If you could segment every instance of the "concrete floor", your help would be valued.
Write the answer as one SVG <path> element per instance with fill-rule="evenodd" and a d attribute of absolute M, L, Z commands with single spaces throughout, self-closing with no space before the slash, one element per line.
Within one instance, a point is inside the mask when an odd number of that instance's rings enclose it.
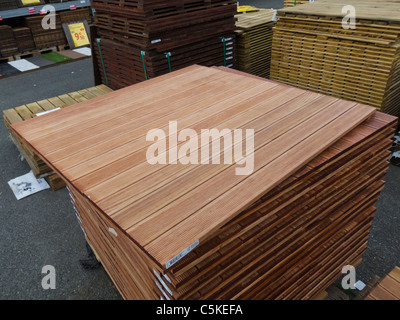
<path fill-rule="evenodd" d="M 88 270 L 82 267 L 79 260 L 87 258 L 86 242 L 75 216 L 66 189 L 55 192 L 47 190 L 17 201 L 7 183 L 11 179 L 27 173 L 30 169 L 25 161 L 19 160 L 19 152 L 8 138 L 8 132 L 2 121 L 0 127 L 0 275 L 0 299 L 121 299 L 119 294 L 103 268 Z M 375 275 L 382 276 L 391 271 L 396 265 L 400 266 L 400 207 L 399 203 L 400 187 L 400 167 L 391 166 L 386 179 L 387 183 L 378 204 L 368 249 L 361 264 L 357 269 L 358 279 L 367 282 Z M 91 58 L 6 78 L 0 80 L 0 109 L 2 110 L 62 94 L 94 86 Z M 40 284 L 44 275 L 41 272 L 44 265 L 53 265 L 56 270 L 56 290 L 44 290 Z M 258 5 L 266 3 L 264 7 L 271 7 L 272 1 L 244 1 L 240 4 Z"/>
<path fill-rule="evenodd" d="M 8 181 L 29 172 L 30 168 L 25 161 L 20 161 L 18 150 L 8 138 L 8 132 L 2 120 L 0 126 L 0 264 L 0 299 L 120 299 L 120 296 L 103 268 L 88 271 L 82 267 L 78 260 L 87 258 L 86 242 L 71 205 L 66 188 L 56 192 L 47 190 L 17 201 L 8 185 Z M 0 80 L 0 109 L 4 110 L 13 107 L 94 86 L 91 58 L 6 78 Z M 46 265 L 53 265 L 56 270 L 56 290 L 44 290 L 41 285 L 43 275 L 42 268 Z"/>

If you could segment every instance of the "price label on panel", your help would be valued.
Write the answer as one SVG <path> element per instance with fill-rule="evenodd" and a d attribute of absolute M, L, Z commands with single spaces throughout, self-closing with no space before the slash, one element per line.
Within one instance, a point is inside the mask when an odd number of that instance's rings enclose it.
<path fill-rule="evenodd" d="M 23 5 L 28 5 L 39 4 L 42 2 L 39 0 L 21 0 L 21 1 Z"/>
<path fill-rule="evenodd" d="M 29 8 L 28 7 L 28 12 L 31 13 L 35 13 L 36 11 L 37 10 L 33 7 Z"/>
<path fill-rule="evenodd" d="M 70 8 L 70 10 L 76 10 L 77 9 L 76 5 L 71 5 Z"/>
<path fill-rule="evenodd" d="M 83 23 L 76 23 L 68 25 L 68 28 L 70 32 L 75 45 L 77 47 L 85 46 L 90 44 L 88 35 L 87 34 L 85 27 Z"/>

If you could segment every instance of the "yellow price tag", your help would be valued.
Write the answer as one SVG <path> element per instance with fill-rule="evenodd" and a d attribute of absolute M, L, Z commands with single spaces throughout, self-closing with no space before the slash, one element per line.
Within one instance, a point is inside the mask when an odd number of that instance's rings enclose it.
<path fill-rule="evenodd" d="M 239 12 L 246 12 L 259 11 L 259 9 L 255 7 L 246 5 L 242 6 L 238 6 L 237 11 L 237 12 L 241 13 Z"/>
<path fill-rule="evenodd" d="M 39 0 L 21 0 L 22 4 L 24 5 L 39 4 L 42 2 Z"/>
<path fill-rule="evenodd" d="M 85 27 L 83 23 L 76 23 L 68 25 L 68 27 L 75 45 L 75 47 L 79 47 L 83 46 L 88 45 L 90 44 L 89 40 Z"/>

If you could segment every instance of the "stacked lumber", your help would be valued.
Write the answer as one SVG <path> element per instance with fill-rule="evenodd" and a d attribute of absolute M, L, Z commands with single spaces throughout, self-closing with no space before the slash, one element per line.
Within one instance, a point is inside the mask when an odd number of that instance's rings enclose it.
<path fill-rule="evenodd" d="M 367 296 L 364 300 L 400 300 L 400 267 L 395 267 L 390 273 L 380 280 Z"/>
<path fill-rule="evenodd" d="M 227 69 L 191 66 L 40 117 L 11 125 L 14 133 L 41 156 L 66 182 L 80 223 L 90 244 L 125 299 L 309 299 L 321 292 L 339 276 L 344 265 L 357 263 L 365 250 L 377 200 L 388 165 L 389 150 L 397 119 L 360 104 L 302 90 Z M 146 133 L 155 128 L 161 128 L 168 133 L 171 120 L 177 120 L 179 129 L 255 129 L 255 170 L 248 176 L 235 175 L 236 164 L 198 165 L 150 165 L 146 158 L 147 149 L 152 143 L 146 140 Z M 210 159 L 208 153 L 200 159 Z"/>
<path fill-rule="evenodd" d="M 13 28 L 13 31 L 15 39 L 17 43 L 19 53 L 24 53 L 22 52 L 30 51 L 35 49 L 35 45 L 30 28 L 24 27 L 19 27 L 17 28 Z"/>
<path fill-rule="evenodd" d="M 14 37 L 13 29 L 10 26 L 6 25 L 0 25 L 0 57 L 8 57 L 12 56 L 17 53 L 18 53 L 18 48 L 17 43 Z"/>
<path fill-rule="evenodd" d="M 92 17 L 89 11 L 89 8 L 80 8 L 82 9 L 74 10 L 67 10 L 59 12 L 62 24 L 65 23 L 69 23 L 81 21 L 85 21 L 85 20 L 90 24 L 92 21 Z"/>
<path fill-rule="evenodd" d="M 5 10 L 9 10 L 18 8 L 16 1 L 17 0 L 2 0 L 0 3 L 0 11 Z"/>
<path fill-rule="evenodd" d="M 35 117 L 39 114 L 59 108 L 63 108 L 107 93 L 113 90 L 103 85 L 78 91 L 27 104 L 3 111 L 3 117 L 6 127 L 10 132 L 11 139 L 18 148 L 20 152 L 31 168 L 36 178 L 45 177 L 51 187 L 55 191 L 65 187 L 64 181 L 36 154 L 34 150 L 30 148 L 27 144 L 12 132 L 11 127 L 12 124 L 24 121 Z"/>
<path fill-rule="evenodd" d="M 303 4 L 312 3 L 316 1 L 316 0 L 312 1 L 314 0 L 284 0 L 284 8 L 297 6 Z"/>
<path fill-rule="evenodd" d="M 383 112 L 398 116 L 400 115 L 400 87 L 399 83 L 400 75 L 400 19 L 398 15 L 400 8 L 400 2 L 361 0 L 345 1 L 339 0 L 334 2 L 325 0 L 320 0 L 314 3 L 278 10 L 278 20 L 274 32 L 271 68 L 271 79 L 306 89 L 337 97 L 370 105 Z M 342 10 L 344 5 L 353 5 L 356 10 L 356 29 L 343 29 L 342 24 L 343 17 Z"/>
<path fill-rule="evenodd" d="M 125 299 L 309 299 L 317 296 L 339 276 L 344 265 L 357 264 L 365 250 L 375 210 L 374 206 L 384 185 L 384 180 L 396 118 L 379 112 L 372 107 L 291 87 L 226 68 L 191 66 L 40 117 L 12 125 L 12 130 L 65 180 L 79 221 L 92 248 Z M 169 152 L 182 148 L 187 141 L 180 140 L 175 144 L 170 121 L 177 121 L 179 131 L 188 128 L 200 133 L 201 129 L 254 129 L 254 169 L 246 175 L 236 175 L 237 164 L 220 163 L 212 164 L 150 164 L 146 155 L 153 143 L 146 138 L 150 129 L 161 128 L 166 134 L 158 140 L 168 142 L 168 161 L 183 160 L 186 154 L 179 152 L 178 158 Z M 204 163 L 221 158 L 230 145 L 226 144 L 215 155 L 199 152 L 198 159 Z M 247 142 L 243 136 L 234 144 L 243 149 Z M 199 150 L 207 145 L 200 141 Z"/>
<path fill-rule="evenodd" d="M 64 33 L 62 26 L 60 15 L 57 13 L 55 14 L 56 28 L 54 29 L 43 29 L 42 24 L 43 16 L 35 16 L 25 17 L 24 20 L 25 26 L 31 29 L 32 35 L 35 43 L 36 49 L 43 49 L 61 45 L 67 44 L 67 40 Z"/>
<path fill-rule="evenodd" d="M 236 68 L 241 71 L 262 77 L 269 78 L 270 72 L 271 53 L 273 28 L 275 24 L 273 20 L 275 10 L 265 9 L 258 9 L 258 11 L 245 13 L 236 15 L 237 20 L 236 24 L 237 30 L 235 31 L 236 35 Z"/>
<path fill-rule="evenodd" d="M 131 0 L 123 1 L 101 0 L 93 0 L 92 5 L 96 11 L 94 35 L 96 34 L 92 47 L 96 48 L 97 66 L 102 78 L 102 82 L 115 89 L 128 85 L 193 64 L 198 64 L 206 66 L 219 65 L 232 66 L 234 61 L 233 42 L 237 5 L 236 1 L 228 0 L 206 0 L 194 1 L 188 0 L 168 2 L 164 1 Z M 126 68 L 120 73 L 116 65 L 134 65 L 133 74 L 126 75 Z M 122 78 L 126 81 L 119 85 L 105 80 L 107 78 Z M 111 65 L 105 61 L 114 61 Z M 131 80 L 125 80 L 128 75 Z M 123 50 L 127 54 L 120 54 Z"/>
<path fill-rule="evenodd" d="M 154 50 L 149 51 L 142 55 L 143 51 L 136 47 L 127 45 L 116 41 L 104 39 L 105 34 L 102 34 L 102 40 L 93 46 L 96 53 L 97 63 L 101 68 L 101 75 L 102 83 L 107 83 L 110 88 L 118 89 L 149 79 L 156 77 L 169 72 L 189 66 L 194 63 L 208 66 L 219 65 L 226 61 L 227 65 L 233 66 L 232 63 L 234 58 L 233 45 L 233 35 L 226 35 L 225 42 L 226 48 L 224 56 L 223 44 L 220 37 L 214 37 L 198 43 L 195 43 L 174 49 L 167 53 L 159 53 Z"/>

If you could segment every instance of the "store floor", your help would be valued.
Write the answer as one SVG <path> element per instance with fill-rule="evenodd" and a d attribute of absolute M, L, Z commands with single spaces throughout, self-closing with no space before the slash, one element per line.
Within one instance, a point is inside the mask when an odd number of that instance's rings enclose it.
<path fill-rule="evenodd" d="M 7 182 L 30 171 L 26 161 L 20 161 L 18 150 L 8 138 L 8 131 L 2 121 L 0 127 L 0 276 L 0 299 L 120 299 L 120 295 L 102 267 L 94 270 L 84 269 L 79 260 L 88 258 L 85 239 L 74 212 L 66 189 L 55 192 L 47 190 L 17 201 Z M 2 110 L 94 86 L 92 63 L 91 58 L 0 79 L 0 106 Z M 44 276 L 41 269 L 46 265 L 53 265 L 56 271 L 56 289 L 43 290 L 41 283 Z"/>
<path fill-rule="evenodd" d="M 84 269 L 79 260 L 87 258 L 86 242 L 75 215 L 66 189 L 55 192 L 47 190 L 17 201 L 7 183 L 9 180 L 27 173 L 30 169 L 25 161 L 20 160 L 18 150 L 8 138 L 8 131 L 2 121 L 0 127 L 0 282 L 0 299 L 120 299 L 120 296 L 102 267 L 94 270 Z M 383 276 L 400 264 L 400 207 L 399 203 L 400 187 L 400 167 L 391 166 L 387 175 L 385 188 L 379 201 L 368 248 L 361 265 L 356 269 L 358 279 L 367 282 L 375 275 Z M 0 80 L 0 106 L 1 110 L 90 87 L 94 84 L 91 58 L 79 61 L 18 75 Z M 46 265 L 53 265 L 56 271 L 56 289 L 44 290 L 41 285 L 44 275 L 41 269 Z"/>

